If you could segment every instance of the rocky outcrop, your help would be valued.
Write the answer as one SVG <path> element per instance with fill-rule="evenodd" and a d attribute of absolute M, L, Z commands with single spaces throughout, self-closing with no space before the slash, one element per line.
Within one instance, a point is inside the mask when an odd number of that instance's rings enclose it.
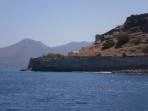
<path fill-rule="evenodd" d="M 112 29 L 109 31 L 101 35 L 101 36 L 112 35 L 117 32 L 121 31 L 129 33 L 133 33 L 138 32 L 148 33 L 148 13 L 144 13 L 146 14 L 134 15 L 132 15 L 128 17 L 127 18 L 124 24 L 116 27 L 117 28 Z"/>
<path fill-rule="evenodd" d="M 148 13 L 144 14 L 138 15 L 131 15 L 131 16 L 127 18 L 126 23 L 125 21 L 123 31 L 128 31 L 126 32 L 133 33 L 139 31 L 143 32 L 148 33 Z"/>

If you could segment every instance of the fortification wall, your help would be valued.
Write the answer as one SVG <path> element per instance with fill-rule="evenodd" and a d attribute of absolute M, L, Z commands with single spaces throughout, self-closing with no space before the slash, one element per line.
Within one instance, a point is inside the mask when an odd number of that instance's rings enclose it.
<path fill-rule="evenodd" d="M 31 59 L 29 64 L 28 68 L 32 68 L 33 71 L 115 71 L 119 70 L 136 69 L 147 69 L 148 67 L 148 57 L 124 57 L 126 58 L 118 57 L 88 57 L 78 58 L 74 57 L 76 58 L 71 58 L 57 59 L 45 61 L 46 60 L 36 59 Z"/>

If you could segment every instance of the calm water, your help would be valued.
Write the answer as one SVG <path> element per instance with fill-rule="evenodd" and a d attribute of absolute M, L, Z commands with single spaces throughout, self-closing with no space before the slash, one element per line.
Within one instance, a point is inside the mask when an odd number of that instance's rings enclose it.
<path fill-rule="evenodd" d="M 54 72 L 20 72 L 15 70 L 1 69 L 0 72 L 0 111 L 148 111 L 148 75 L 141 74 L 141 75 L 114 74 L 85 73 L 75 72 L 70 73 L 62 72 L 58 73 Z"/>

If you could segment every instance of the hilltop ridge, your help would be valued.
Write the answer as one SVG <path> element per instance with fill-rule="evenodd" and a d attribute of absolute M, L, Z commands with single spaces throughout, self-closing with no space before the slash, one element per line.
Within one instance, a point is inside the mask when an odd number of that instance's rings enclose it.
<path fill-rule="evenodd" d="M 144 13 L 146 14 L 134 15 L 128 16 L 124 24 L 117 27 L 101 35 L 99 34 L 97 34 L 95 40 L 95 44 L 92 45 L 88 47 L 83 48 L 76 52 L 71 52 L 70 51 L 69 56 L 124 56 L 142 56 L 146 54 L 142 52 L 145 47 L 148 47 L 148 13 Z"/>

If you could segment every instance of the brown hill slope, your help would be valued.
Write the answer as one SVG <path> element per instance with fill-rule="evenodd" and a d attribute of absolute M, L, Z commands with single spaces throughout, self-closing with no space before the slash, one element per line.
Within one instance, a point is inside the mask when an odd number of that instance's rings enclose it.
<path fill-rule="evenodd" d="M 83 48 L 76 52 L 71 52 L 70 51 L 69 56 L 142 56 L 146 54 L 146 53 L 143 52 L 143 49 L 148 46 L 148 13 L 144 14 L 138 15 L 131 15 L 131 16 L 127 18 L 126 22 L 124 24 L 113 29 L 108 32 L 101 35 L 96 35 L 96 37 L 95 44 L 94 44 L 91 46 Z"/>

